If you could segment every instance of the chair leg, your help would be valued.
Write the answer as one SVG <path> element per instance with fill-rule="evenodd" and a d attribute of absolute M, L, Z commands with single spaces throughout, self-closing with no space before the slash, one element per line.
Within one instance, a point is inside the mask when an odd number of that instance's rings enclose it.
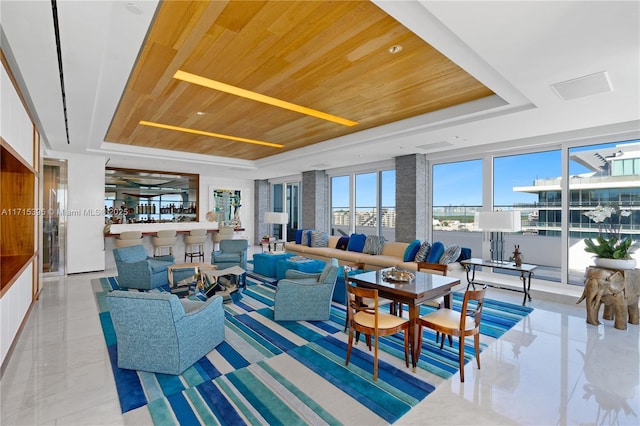
<path fill-rule="evenodd" d="M 353 327 L 351 327 L 349 331 L 349 339 L 347 351 L 346 356 L 346 360 L 345 365 L 348 365 L 349 363 L 351 353 L 353 342 L 353 333 L 354 335 Z"/>
<path fill-rule="evenodd" d="M 375 334 L 374 339 L 375 346 L 374 351 L 374 381 L 377 381 L 378 375 L 378 347 L 379 343 L 378 340 L 378 336 L 379 335 Z"/>
<path fill-rule="evenodd" d="M 459 339 L 459 361 L 460 377 L 460 381 L 464 383 L 464 336 L 460 336 Z"/>
<path fill-rule="evenodd" d="M 480 338 L 479 333 L 474 335 L 474 340 L 475 352 L 476 356 L 477 364 L 478 369 L 480 369 Z"/>

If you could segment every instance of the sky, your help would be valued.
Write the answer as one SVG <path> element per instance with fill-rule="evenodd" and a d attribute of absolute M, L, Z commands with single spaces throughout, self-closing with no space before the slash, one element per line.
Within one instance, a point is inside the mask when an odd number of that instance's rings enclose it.
<path fill-rule="evenodd" d="M 561 150 L 553 150 L 544 152 L 494 158 L 494 201 L 496 205 L 503 206 L 519 203 L 531 203 L 537 201 L 537 195 L 512 191 L 514 186 L 529 186 L 537 179 L 561 177 Z M 433 169 L 434 190 L 433 199 L 433 206 L 461 205 L 472 206 L 482 206 L 482 160 L 472 160 L 468 161 L 436 165 Z M 376 205 L 375 183 L 376 173 L 357 174 L 356 205 L 371 207 Z M 332 198 L 334 206 L 349 206 L 349 181 L 348 176 L 332 179 Z M 383 179 L 383 196 L 382 205 L 395 205 L 395 171 L 388 171 Z M 611 147 L 622 143 L 615 143 L 573 148 L 569 152 Z M 568 172 L 573 175 L 591 171 L 572 161 Z"/>

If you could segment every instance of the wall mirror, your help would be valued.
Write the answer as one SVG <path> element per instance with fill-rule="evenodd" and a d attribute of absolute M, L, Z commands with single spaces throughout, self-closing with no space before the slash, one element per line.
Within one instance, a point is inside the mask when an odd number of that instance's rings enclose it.
<path fill-rule="evenodd" d="M 144 223 L 185 222 L 198 221 L 198 205 L 199 175 L 191 174 L 116 168 L 105 168 L 105 220 L 106 224 L 115 223 Z"/>

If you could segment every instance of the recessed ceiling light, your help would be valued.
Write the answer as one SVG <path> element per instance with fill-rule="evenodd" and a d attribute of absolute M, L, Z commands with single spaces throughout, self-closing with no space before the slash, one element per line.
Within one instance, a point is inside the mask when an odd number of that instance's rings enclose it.
<path fill-rule="evenodd" d="M 234 141 L 279 148 L 283 148 L 285 145 L 268 142 L 250 139 L 215 133 L 198 130 L 165 124 L 141 120 L 139 123 L 141 125 L 171 130 L 200 135 L 232 140 Z"/>
<path fill-rule="evenodd" d="M 358 124 L 357 122 L 326 113 L 295 104 L 255 92 L 196 75 L 179 70 L 174 74 L 173 78 L 230 94 L 274 106 L 304 114 L 329 121 L 348 126 L 353 126 Z"/>
<path fill-rule="evenodd" d="M 143 9 L 142 8 L 138 3 L 134 2 L 127 2 L 126 4 L 126 8 L 131 12 L 135 14 L 139 15 L 143 13 Z"/>
<path fill-rule="evenodd" d="M 198 111 L 197 110 L 196 115 L 201 116 L 205 115 L 206 113 L 202 111 Z"/>
<path fill-rule="evenodd" d="M 392 46 L 388 49 L 389 53 L 394 54 L 399 53 L 403 49 L 401 45 L 396 45 Z"/>

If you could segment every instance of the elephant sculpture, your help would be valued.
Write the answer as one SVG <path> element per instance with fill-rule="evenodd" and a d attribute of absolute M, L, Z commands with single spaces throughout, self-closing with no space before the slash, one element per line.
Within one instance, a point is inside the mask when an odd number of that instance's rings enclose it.
<path fill-rule="evenodd" d="M 623 271 L 594 267 L 588 267 L 586 273 L 583 293 L 577 303 L 586 302 L 587 323 L 594 325 L 599 325 L 598 316 L 601 304 L 605 305 L 603 319 L 614 320 L 614 327 L 618 329 L 627 329 L 627 323 L 638 324 L 638 314 L 639 310 L 638 303 L 640 295 L 640 276 L 636 270 Z"/>

